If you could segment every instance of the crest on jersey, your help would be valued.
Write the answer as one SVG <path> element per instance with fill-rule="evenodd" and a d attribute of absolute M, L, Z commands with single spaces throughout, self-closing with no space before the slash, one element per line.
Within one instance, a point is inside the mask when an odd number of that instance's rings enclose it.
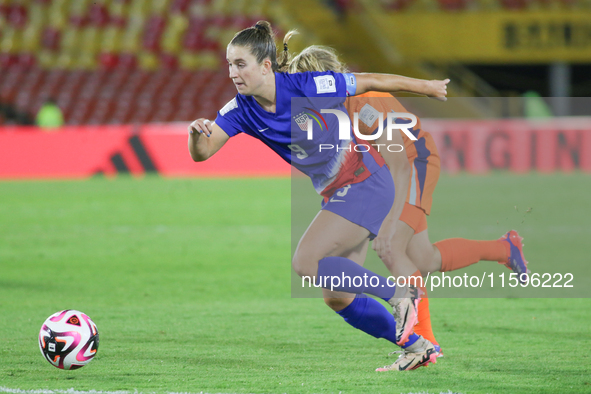
<path fill-rule="evenodd" d="M 303 113 L 294 118 L 296 123 L 302 131 L 307 131 L 307 125 L 309 117 L 308 116 L 306 113 Z"/>
<path fill-rule="evenodd" d="M 320 113 L 316 111 L 311 108 L 306 107 L 303 109 L 308 110 L 300 113 L 293 117 L 296 123 L 302 131 L 307 131 L 307 125 L 310 118 L 314 119 L 319 126 L 322 132 L 325 127 L 328 131 L 328 127 L 325 119 Z"/>

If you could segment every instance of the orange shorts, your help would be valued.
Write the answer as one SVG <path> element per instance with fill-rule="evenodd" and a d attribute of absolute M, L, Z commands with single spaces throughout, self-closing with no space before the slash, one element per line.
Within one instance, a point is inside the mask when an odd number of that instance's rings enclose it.
<path fill-rule="evenodd" d="M 440 175 L 440 158 L 432 136 L 426 131 L 423 136 L 417 141 L 407 146 L 407 153 L 409 161 L 411 165 L 411 174 L 406 202 L 420 208 L 429 216 L 432 203 L 432 196 Z"/>
<path fill-rule="evenodd" d="M 427 222 L 426 215 L 424 210 L 414 205 L 408 204 L 410 203 L 405 203 L 405 205 L 399 219 L 410 226 L 415 232 L 413 233 L 417 234 L 427 229 Z"/>

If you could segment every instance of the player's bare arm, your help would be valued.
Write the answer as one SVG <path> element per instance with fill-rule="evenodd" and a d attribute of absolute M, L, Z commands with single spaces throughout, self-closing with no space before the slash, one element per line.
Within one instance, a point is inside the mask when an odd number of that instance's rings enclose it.
<path fill-rule="evenodd" d="M 188 143 L 189 151 L 193 160 L 197 162 L 204 161 L 212 156 L 228 141 L 229 137 L 219 126 L 207 119 L 201 118 L 191 123 L 189 127 L 189 138 Z"/>
<path fill-rule="evenodd" d="M 395 92 L 400 91 L 429 96 L 444 101 L 446 100 L 448 79 L 442 80 L 427 80 L 411 78 L 398 75 L 390 74 L 364 73 L 356 73 L 357 86 L 356 95 L 362 94 L 370 91 L 389 92 Z"/>
<path fill-rule="evenodd" d="M 386 149 L 380 151 L 381 154 L 389 168 L 391 174 L 393 178 L 396 189 L 395 197 L 393 205 L 389 213 L 384 220 L 377 236 L 372 243 L 372 247 L 383 261 L 391 256 L 391 245 L 395 232 L 396 224 L 403 210 L 408 190 L 409 180 L 411 173 L 411 167 L 406 154 L 399 152 L 391 152 Z M 400 133 L 393 133 L 391 141 L 385 140 L 386 136 L 384 135 L 378 139 L 377 143 L 382 143 L 382 137 L 388 144 L 392 143 L 404 146 L 404 142 Z"/>

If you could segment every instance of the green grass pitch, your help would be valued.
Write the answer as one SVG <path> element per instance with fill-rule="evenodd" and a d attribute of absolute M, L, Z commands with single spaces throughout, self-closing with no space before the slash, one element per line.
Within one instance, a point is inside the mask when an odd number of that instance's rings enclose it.
<path fill-rule="evenodd" d="M 291 208 L 290 179 L 135 179 L 124 177 L 83 181 L 0 182 L 0 389 L 137 391 L 144 393 L 186 392 L 229 393 L 393 393 L 425 392 L 498 393 L 591 393 L 591 303 L 589 299 L 431 298 L 431 313 L 434 331 L 446 355 L 435 365 L 404 373 L 375 373 L 374 369 L 394 361 L 385 356 L 396 349 L 384 340 L 374 339 L 348 326 L 320 300 L 290 298 Z M 525 235 L 526 253 L 532 270 L 561 270 L 571 262 L 587 263 L 589 259 L 591 177 L 584 175 L 526 175 L 494 174 L 487 176 L 443 176 L 436 191 L 429 231 L 432 241 L 453 237 L 494 240 L 511 227 Z M 98 324 L 101 340 L 98 356 L 88 366 L 76 371 L 61 371 L 49 365 L 40 355 L 36 336 L 46 316 L 63 309 L 80 309 Z M 503 269 L 495 263 L 481 263 L 469 269 L 479 273 L 485 268 Z M 576 278 L 575 284 L 585 283 L 586 278 Z"/>

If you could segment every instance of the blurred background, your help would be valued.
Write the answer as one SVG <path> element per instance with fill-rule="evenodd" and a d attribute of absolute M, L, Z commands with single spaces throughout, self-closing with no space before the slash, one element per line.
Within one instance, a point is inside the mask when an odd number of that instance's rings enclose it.
<path fill-rule="evenodd" d="M 402 97 L 406 109 L 426 119 L 482 120 L 477 124 L 429 124 L 440 148 L 445 171 L 465 170 L 478 173 L 497 168 L 515 169 L 516 160 L 522 159 L 521 170 L 590 169 L 591 143 L 586 119 L 572 120 L 589 114 L 591 90 L 591 0 L 0 0 L 0 178 L 85 176 L 97 174 L 158 172 L 165 175 L 289 175 L 289 168 L 256 140 L 246 139 L 232 152 L 227 151 L 196 167 L 185 152 L 186 123 L 200 117 L 214 119 L 218 110 L 237 93 L 226 71 L 225 48 L 235 33 L 263 19 L 271 21 L 279 43 L 287 31 L 294 28 L 301 32 L 289 41 L 292 54 L 313 43 L 333 46 L 353 71 L 395 73 L 425 79 L 451 78 L 448 103 L 422 98 Z M 530 123 L 493 123 L 505 119 L 564 119 L 568 123 L 548 125 L 543 133 Z M 497 151 L 496 165 L 472 165 L 469 157 L 483 157 Z M 98 130 L 114 134 L 108 140 L 102 135 L 78 135 L 80 131 Z M 22 134 L 23 130 L 46 134 L 45 138 Z M 256 156 L 257 165 L 241 166 L 236 156 L 251 164 Z M 489 130 L 478 135 L 477 128 Z"/>
<path fill-rule="evenodd" d="M 583 343 L 591 343 L 589 299 L 551 300 L 546 297 L 591 297 L 589 263 L 591 168 L 591 0 L 0 0 L 0 393 L 86 392 L 177 393 L 459 392 L 482 393 L 589 393 L 590 356 L 580 355 Z M 451 297 L 508 297 L 502 300 L 430 298 L 433 327 L 447 356 L 421 380 L 412 374 L 373 378 L 375 367 L 387 364 L 385 355 L 394 349 L 346 326 L 318 300 L 293 300 L 290 285 L 301 283 L 289 267 L 293 248 L 321 204 L 308 180 L 290 176 L 292 168 L 258 139 L 238 134 L 207 162 L 194 163 L 187 150 L 187 123 L 199 117 L 211 118 L 236 94 L 226 66 L 225 47 L 236 32 L 262 19 L 271 21 L 279 41 L 293 27 L 301 32 L 289 42 L 294 53 L 313 43 L 333 46 L 353 71 L 396 73 L 421 78 L 451 78 L 447 103 L 420 97 L 399 97 L 404 106 L 421 118 L 421 126 L 433 136 L 443 166 L 428 227 L 431 242 L 456 237 L 493 240 L 514 228 L 526 239 L 525 255 L 534 273 L 552 275 L 552 288 L 499 288 L 498 276 L 510 272 L 495 262 L 475 265 L 456 275 L 495 275 L 494 291 L 456 292 Z M 41 323 L 51 314 L 70 307 L 91 315 L 101 331 L 101 349 L 92 364 L 74 375 L 59 375 L 40 357 L 36 338 Z M 367 267 L 388 273 L 371 249 Z M 572 274 L 574 288 L 560 288 L 562 275 Z"/>
<path fill-rule="evenodd" d="M 291 50 L 296 51 L 310 44 L 323 44 L 336 47 L 353 70 L 396 73 L 423 78 L 452 78 L 450 95 L 458 97 L 591 97 L 591 0 L 205 0 L 0 0 L 0 125 L 33 124 L 44 103 L 58 105 L 66 125 L 122 124 L 156 122 L 189 121 L 199 116 L 214 117 L 217 110 L 236 93 L 228 77 L 225 62 L 225 47 L 235 32 L 263 19 L 270 20 L 280 39 L 288 29 L 296 28 L 302 33 L 291 40 Z M 468 103 L 455 116 L 526 116 L 523 104 L 503 111 Z M 586 111 L 569 100 L 556 100 L 549 104 L 554 115 L 583 115 Z"/>

